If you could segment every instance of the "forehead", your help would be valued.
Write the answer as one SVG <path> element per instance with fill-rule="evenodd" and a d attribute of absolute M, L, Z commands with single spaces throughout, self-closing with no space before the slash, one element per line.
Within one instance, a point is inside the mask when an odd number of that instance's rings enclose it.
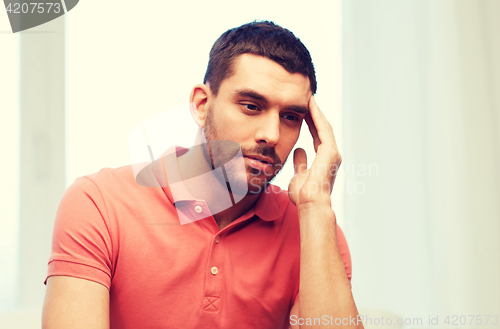
<path fill-rule="evenodd" d="M 307 103 L 311 94 L 309 78 L 301 73 L 290 73 L 279 64 L 267 58 L 252 54 L 242 54 L 235 59 L 233 65 L 233 74 L 221 82 L 220 89 L 221 92 L 230 94 L 237 90 L 248 89 L 253 90 L 275 101 L 298 103 L 303 105 Z"/>

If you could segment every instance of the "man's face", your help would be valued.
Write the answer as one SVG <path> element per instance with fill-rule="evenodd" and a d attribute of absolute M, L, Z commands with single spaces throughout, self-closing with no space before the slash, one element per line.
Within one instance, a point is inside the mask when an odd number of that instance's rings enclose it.
<path fill-rule="evenodd" d="M 222 164 L 212 157 L 214 150 L 210 140 L 228 140 L 236 142 L 240 145 L 244 158 L 246 173 L 229 172 L 233 179 L 247 181 L 249 193 L 254 194 L 262 192 L 282 167 L 296 142 L 299 136 L 302 122 L 308 112 L 308 102 L 311 95 L 309 78 L 299 73 L 291 74 L 275 62 L 263 57 L 251 54 L 243 54 L 236 58 L 234 64 L 234 74 L 222 82 L 217 96 L 212 96 L 207 104 L 208 108 L 207 118 L 204 125 L 207 142 L 211 145 L 210 155 L 213 164 L 216 168 Z"/>

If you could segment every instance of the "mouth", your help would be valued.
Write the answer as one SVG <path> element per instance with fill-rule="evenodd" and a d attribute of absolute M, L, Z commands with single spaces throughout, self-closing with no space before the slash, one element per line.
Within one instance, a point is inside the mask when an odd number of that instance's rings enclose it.
<path fill-rule="evenodd" d="M 265 174 L 268 175 L 273 172 L 272 171 L 272 163 L 270 159 L 251 156 L 244 156 L 244 159 L 245 163 L 251 167 L 256 169 Z"/>
<path fill-rule="evenodd" d="M 271 158 L 255 155 L 245 155 L 244 157 L 258 161 L 262 163 L 272 165 L 273 163 L 272 159 L 269 159 Z"/>
<path fill-rule="evenodd" d="M 254 158 L 248 157 L 251 159 L 261 162 L 265 164 L 269 164 L 267 161 L 263 160 L 261 160 Z"/>

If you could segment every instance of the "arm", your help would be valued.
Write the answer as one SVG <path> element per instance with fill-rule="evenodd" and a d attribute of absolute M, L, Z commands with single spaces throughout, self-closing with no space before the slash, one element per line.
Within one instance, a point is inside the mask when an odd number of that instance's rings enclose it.
<path fill-rule="evenodd" d="M 109 329 L 109 293 L 106 287 L 98 283 L 92 281 L 65 276 L 50 276 L 47 281 L 47 287 L 42 315 L 42 328 L 45 329 L 81 329 Z"/>
<path fill-rule="evenodd" d="M 334 220 L 335 216 L 332 210 L 329 208 L 324 210 L 324 214 L 321 223 L 315 222 L 315 227 L 301 224 L 301 252 L 299 293 L 290 314 L 291 325 L 292 329 L 301 329 L 298 319 L 319 318 L 317 324 L 319 328 L 334 328 L 362 328 L 362 323 L 357 319 L 358 312 L 352 295 L 350 286 L 340 254 L 335 234 L 330 234 L 331 228 L 328 221 Z M 320 209 L 314 209 L 313 214 L 304 214 L 303 219 L 313 223 L 323 213 Z M 309 231 L 307 237 L 303 237 L 305 231 Z M 315 328 L 310 325 L 306 328 Z M 330 211 L 332 217 L 328 214 Z M 311 216 L 305 219 L 307 215 Z"/>
<path fill-rule="evenodd" d="M 48 265 L 48 270 L 46 282 L 47 287 L 42 315 L 42 328 L 47 329 L 67 328 L 72 329 L 86 328 L 93 329 L 109 328 L 109 289 L 111 285 L 112 261 L 111 262 L 112 247 L 111 236 L 108 229 L 109 223 L 103 216 L 107 213 L 105 204 L 100 192 L 96 185 L 87 178 L 79 178 L 69 187 L 61 199 L 55 219 L 51 255 Z"/>
<path fill-rule="evenodd" d="M 317 154 L 311 167 L 308 171 L 305 150 L 297 149 L 294 154 L 295 175 L 290 182 L 289 193 L 291 201 L 297 206 L 300 225 L 300 280 L 299 287 L 300 295 L 292 309 L 291 315 L 297 318 L 309 319 L 319 318 L 321 323 L 316 323 L 317 328 L 363 328 L 362 323 L 351 319 L 357 319 L 358 313 L 351 291 L 350 286 L 341 257 L 336 236 L 336 218 L 330 203 L 330 198 L 336 174 L 341 162 L 341 157 L 338 151 L 331 126 L 319 109 L 312 96 L 309 103 L 311 114 L 306 120 L 313 138 L 315 149 Z M 302 328 L 301 323 L 297 323 L 296 328 Z M 340 319 L 342 323 L 335 323 L 335 319 Z M 307 326 L 308 329 L 316 326 Z"/>

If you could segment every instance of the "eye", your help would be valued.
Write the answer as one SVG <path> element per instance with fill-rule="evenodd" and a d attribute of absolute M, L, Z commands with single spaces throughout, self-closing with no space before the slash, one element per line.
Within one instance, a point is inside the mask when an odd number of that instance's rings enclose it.
<path fill-rule="evenodd" d="M 257 111 L 259 110 L 258 106 L 251 104 L 241 104 L 249 110 L 252 111 Z"/>
<path fill-rule="evenodd" d="M 286 114 L 281 116 L 287 120 L 292 121 L 299 121 L 300 123 L 301 119 L 300 118 L 294 115 Z"/>

